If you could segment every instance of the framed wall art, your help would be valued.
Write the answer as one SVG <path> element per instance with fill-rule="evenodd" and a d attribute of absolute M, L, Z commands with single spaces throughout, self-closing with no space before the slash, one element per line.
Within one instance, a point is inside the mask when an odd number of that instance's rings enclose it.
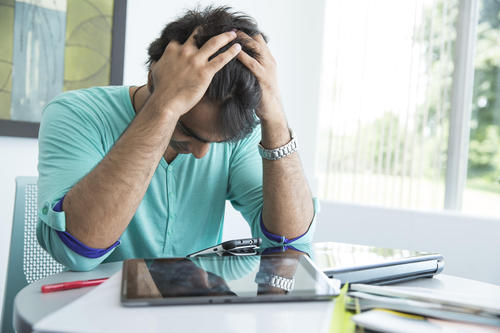
<path fill-rule="evenodd" d="M 50 100 L 63 91 L 98 86 L 122 84 L 126 17 L 126 0 L 0 0 L 0 31 L 2 35 L 0 42 L 0 136 L 37 137 L 42 109 Z"/>

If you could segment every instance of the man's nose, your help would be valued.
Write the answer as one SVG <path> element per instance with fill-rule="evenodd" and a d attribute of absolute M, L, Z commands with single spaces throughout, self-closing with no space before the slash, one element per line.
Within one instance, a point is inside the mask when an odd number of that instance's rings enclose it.
<path fill-rule="evenodd" d="M 201 142 L 195 145 L 192 145 L 192 153 L 195 158 L 199 159 L 205 156 L 209 150 L 210 148 L 210 143 L 203 143 Z"/>

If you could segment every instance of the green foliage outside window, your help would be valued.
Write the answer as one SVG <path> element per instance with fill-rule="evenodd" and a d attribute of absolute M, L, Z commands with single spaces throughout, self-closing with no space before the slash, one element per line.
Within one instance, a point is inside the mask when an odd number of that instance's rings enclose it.
<path fill-rule="evenodd" d="M 500 0 L 484 0 L 480 2 L 479 21 L 477 32 L 474 83 L 468 165 L 468 187 L 493 192 L 500 193 Z M 426 131 L 424 153 L 428 147 L 442 146 L 441 155 L 435 160 L 429 160 L 424 168 L 424 176 L 432 175 L 437 165 L 446 166 L 448 131 L 448 121 L 443 122 L 443 117 L 450 118 L 454 47 L 456 38 L 456 21 L 458 17 L 458 1 L 439 0 L 433 10 L 429 9 L 417 35 L 417 42 L 426 49 L 425 54 L 432 54 L 426 60 L 428 76 L 437 79 L 428 82 L 424 104 L 418 106 L 418 132 Z M 383 145 L 382 154 L 374 157 L 375 161 L 382 158 L 382 164 L 394 163 L 395 170 L 400 170 L 403 160 L 395 160 L 390 145 L 404 147 L 405 141 L 410 140 L 415 133 L 407 133 L 403 136 L 385 133 L 392 127 L 394 132 L 405 132 L 404 124 L 393 113 L 389 112 L 367 127 L 376 128 L 381 137 L 385 135 L 385 139 L 377 138 L 376 147 Z M 444 24 L 441 20 L 446 17 L 449 24 Z M 399 139 L 399 142 L 388 142 Z M 445 168 L 441 172 L 444 177 Z M 404 176 L 402 172 L 395 173 Z M 445 10 L 448 15 L 443 15 Z"/>
<path fill-rule="evenodd" d="M 500 71 L 500 1 L 492 0 L 482 0 L 479 14 L 479 24 L 477 30 L 477 36 L 475 67 L 474 92 L 473 100 L 468 170 L 469 174 L 468 186 L 500 193 Z"/>

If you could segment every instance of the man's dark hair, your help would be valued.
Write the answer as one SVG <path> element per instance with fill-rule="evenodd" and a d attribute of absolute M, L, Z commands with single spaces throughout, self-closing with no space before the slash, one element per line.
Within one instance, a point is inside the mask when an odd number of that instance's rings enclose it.
<path fill-rule="evenodd" d="M 261 99 L 262 92 L 257 79 L 246 66 L 235 58 L 218 71 L 211 82 L 205 95 L 209 101 L 213 102 L 220 106 L 219 119 L 224 137 L 232 141 L 236 141 L 248 135 L 258 123 L 254 110 L 258 107 Z M 196 44 L 199 49 L 212 37 L 234 29 L 243 31 L 250 36 L 261 34 L 255 21 L 250 17 L 240 12 L 233 12 L 230 7 L 214 7 L 210 6 L 202 10 L 197 9 L 188 11 L 176 20 L 166 25 L 162 32 L 160 37 L 151 43 L 148 49 L 149 58 L 147 62 L 148 68 L 155 62 L 159 60 L 170 41 L 174 40 L 182 44 L 187 40 L 196 27 L 200 27 L 195 37 Z M 213 55 L 213 57 L 225 51 L 235 43 L 240 43 L 242 50 L 254 58 L 258 58 L 259 54 L 248 46 L 244 39 L 236 38 Z"/>

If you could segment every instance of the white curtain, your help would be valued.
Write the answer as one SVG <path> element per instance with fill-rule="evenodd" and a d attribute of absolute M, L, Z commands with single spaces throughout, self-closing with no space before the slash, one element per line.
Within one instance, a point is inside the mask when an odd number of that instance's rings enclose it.
<path fill-rule="evenodd" d="M 439 209 L 443 207 L 444 197 L 444 182 L 453 64 L 453 47 L 456 36 L 455 25 L 458 9 L 458 1 L 388 0 L 326 1 L 322 96 L 319 127 L 319 153 L 317 157 L 317 177 L 320 196 L 324 199 L 397 207 L 425 209 Z"/>

